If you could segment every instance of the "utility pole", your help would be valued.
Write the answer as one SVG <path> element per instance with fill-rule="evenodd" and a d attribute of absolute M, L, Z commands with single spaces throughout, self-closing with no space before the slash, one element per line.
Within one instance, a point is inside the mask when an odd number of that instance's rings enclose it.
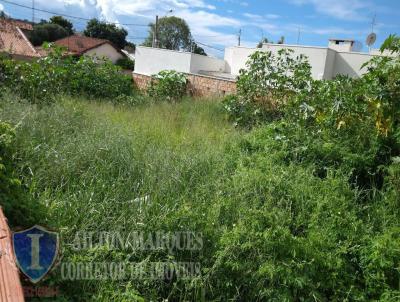
<path fill-rule="evenodd" d="M 299 45 L 301 32 L 300 27 L 298 27 L 298 34 L 297 41 L 297 45 Z"/>
<path fill-rule="evenodd" d="M 241 39 L 242 29 L 239 29 L 238 38 L 238 46 L 241 46 Z"/>
<path fill-rule="evenodd" d="M 35 22 L 35 0 L 32 0 L 32 24 L 36 23 Z"/>
<path fill-rule="evenodd" d="M 156 15 L 156 20 L 154 29 L 153 38 L 153 48 L 157 48 L 159 47 L 158 34 L 159 17 L 160 16 Z"/>

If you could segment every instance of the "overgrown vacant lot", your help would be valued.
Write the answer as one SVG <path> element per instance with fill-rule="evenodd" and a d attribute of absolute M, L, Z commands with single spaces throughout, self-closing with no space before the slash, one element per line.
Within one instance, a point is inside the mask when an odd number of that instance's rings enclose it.
<path fill-rule="evenodd" d="M 74 301 L 130 301 L 167 298 L 180 301 L 201 299 L 224 301 L 230 299 L 263 300 L 267 297 L 280 301 L 300 297 L 324 301 L 327 297 L 362 301 L 370 297 L 382 296 L 393 301 L 397 300 L 398 278 L 396 263 L 399 242 L 397 222 L 398 196 L 391 186 L 364 204 L 358 190 L 351 187 L 344 172 L 332 170 L 325 178 L 317 176 L 314 164 L 303 164 L 287 161 L 274 125 L 260 128 L 247 133 L 236 130 L 228 123 L 219 103 L 214 101 L 187 101 L 177 104 L 161 103 L 133 108 L 121 107 L 78 99 L 63 98 L 53 105 L 41 107 L 22 102 L 9 95 L 1 102 L 0 118 L 16 126 L 16 162 L 31 201 L 41 205 L 32 213 L 25 211 L 25 219 L 55 227 L 61 232 L 63 262 L 99 262 L 192 261 L 201 263 L 202 275 L 190 280 L 153 280 L 133 279 L 92 281 L 88 280 L 62 281 L 59 267 L 45 283 L 60 286 L 64 299 Z M 87 231 L 144 232 L 167 231 L 174 232 L 188 230 L 203 233 L 203 250 L 196 252 L 159 250 L 151 251 L 119 250 L 100 248 L 78 251 L 71 249 L 76 232 Z"/>
<path fill-rule="evenodd" d="M 391 35 L 381 48 L 397 54 L 390 57 L 375 57 L 367 65 L 368 72 L 358 79 L 339 76 L 331 80 L 313 80 L 307 58 L 283 49 L 275 56 L 268 52 L 257 52 L 250 56 L 247 65 L 238 78 L 238 93 L 221 100 L 185 99 L 187 84 L 184 75 L 174 72 L 161 72 L 145 93 L 133 89 L 131 81 L 109 62 L 98 65 L 86 57 L 76 61 L 57 52 L 47 58 L 28 63 L 0 60 L 0 166 L 0 201 L 12 227 L 40 224 L 56 229 L 61 235 L 61 261 L 41 284 L 60 287 L 60 301 L 400 301 L 400 92 L 400 38 Z M 196 249 L 146 245 L 149 239 L 158 234 L 169 244 L 183 231 L 201 235 L 201 245 Z M 140 264 L 138 274 L 115 275 L 103 269 L 94 274 L 92 265 L 113 263 L 133 266 Z M 123 245 L 108 244 L 102 236 L 106 232 L 118 233 Z M 188 269 L 186 263 L 197 264 L 190 278 L 182 278 L 181 272 Z M 134 232 L 144 234 L 145 245 L 136 246 L 137 238 L 128 237 Z M 154 265 L 158 263 L 166 264 L 158 275 L 154 275 Z M 91 270 L 91 275 L 76 274 Z"/>

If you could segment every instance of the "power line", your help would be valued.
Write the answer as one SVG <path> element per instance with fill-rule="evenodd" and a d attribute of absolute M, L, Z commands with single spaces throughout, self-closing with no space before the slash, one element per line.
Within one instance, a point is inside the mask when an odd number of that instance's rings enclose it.
<path fill-rule="evenodd" d="M 224 52 L 224 50 L 210 45 L 202 43 L 198 41 L 194 41 L 198 44 L 212 49 L 213 49 L 223 52 Z"/>
<path fill-rule="evenodd" d="M 24 8 L 34 11 L 32 12 L 37 11 L 53 15 L 62 16 L 68 18 L 70 18 L 80 20 L 89 21 L 93 19 L 76 16 L 69 15 L 55 12 L 28 6 L 10 1 L 6 0 L 0 0 L 0 1 L 5 3 L 23 8 Z M 129 26 L 137 26 L 148 27 L 149 25 L 142 24 L 126 23 L 111 22 L 107 22 L 105 23 L 111 24 Z"/>

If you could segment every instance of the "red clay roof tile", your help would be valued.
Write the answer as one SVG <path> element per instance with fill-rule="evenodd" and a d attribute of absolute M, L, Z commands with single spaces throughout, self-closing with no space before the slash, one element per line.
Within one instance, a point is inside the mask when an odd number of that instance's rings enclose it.
<path fill-rule="evenodd" d="M 92 49 L 107 43 L 112 45 L 110 41 L 102 39 L 100 39 L 89 37 L 77 35 L 73 35 L 56 41 L 55 44 L 66 47 L 71 53 L 75 54 L 80 55 L 91 49 Z"/>
<path fill-rule="evenodd" d="M 0 52 L 4 52 L 8 53 L 12 55 L 19 55 L 29 57 L 40 57 L 40 56 L 29 41 L 24 34 L 21 29 L 29 30 L 29 28 L 32 29 L 32 27 L 30 24 L 19 21 L 12 20 L 8 19 L 0 19 Z"/>

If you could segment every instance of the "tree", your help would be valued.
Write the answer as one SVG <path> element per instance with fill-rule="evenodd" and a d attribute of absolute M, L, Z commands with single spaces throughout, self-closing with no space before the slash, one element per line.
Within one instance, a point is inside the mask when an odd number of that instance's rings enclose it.
<path fill-rule="evenodd" d="M 29 38 L 31 42 L 34 46 L 39 46 L 43 44 L 45 42 L 53 42 L 68 36 L 69 34 L 66 29 L 59 25 L 58 24 L 44 23 L 45 24 L 41 24 L 35 25 L 31 33 L 29 33 Z"/>
<path fill-rule="evenodd" d="M 199 46 L 198 45 L 197 43 L 193 42 L 193 45 L 192 52 L 196 54 L 203 55 L 207 56 L 207 54 L 203 48 Z"/>
<path fill-rule="evenodd" d="M 265 37 L 261 39 L 257 46 L 257 48 L 262 48 L 263 44 L 268 43 L 273 43 L 273 42 L 268 40 L 268 38 L 265 38 Z"/>
<path fill-rule="evenodd" d="M 127 38 L 128 32 L 124 28 L 120 28 L 115 25 L 100 21 L 96 19 L 92 19 L 87 23 L 87 27 L 84 31 L 84 36 L 102 39 L 106 39 L 108 40 L 118 47 L 122 49 L 127 45 L 126 36 Z"/>
<path fill-rule="evenodd" d="M 133 43 L 129 41 L 127 41 L 127 43 L 124 48 L 124 50 L 125 50 L 130 53 L 134 53 L 136 49 L 136 45 Z"/>
<path fill-rule="evenodd" d="M 183 50 L 190 51 L 191 45 L 191 34 L 190 29 L 186 21 L 180 18 L 173 16 L 169 17 L 164 17 L 159 19 L 158 30 L 158 46 L 161 48 L 173 50 Z M 155 24 L 151 22 L 149 33 L 146 39 L 143 44 L 145 46 L 151 47 L 153 43 L 153 39 L 155 30 Z"/>
<path fill-rule="evenodd" d="M 283 36 L 281 36 L 280 40 L 276 43 L 279 44 L 284 44 L 285 42 L 285 37 Z"/>
<path fill-rule="evenodd" d="M 64 18 L 61 16 L 53 16 L 49 21 L 50 24 L 56 24 L 62 27 L 67 31 L 69 35 L 72 35 L 74 32 L 73 28 L 73 24 L 68 20 Z"/>

